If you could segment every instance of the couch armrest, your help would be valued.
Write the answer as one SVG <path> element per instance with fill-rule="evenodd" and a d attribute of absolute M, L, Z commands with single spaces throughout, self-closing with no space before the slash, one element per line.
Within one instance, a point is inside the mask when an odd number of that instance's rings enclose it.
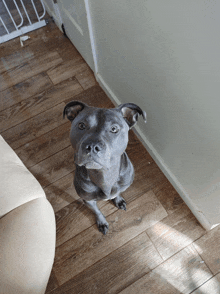
<path fill-rule="evenodd" d="M 23 163 L 13 150 L 5 141 L 0 134 L 0 196 L 0 218 L 17 207 L 29 201 L 42 197 L 46 197 L 44 192 L 40 184 L 24 165 Z"/>
<path fill-rule="evenodd" d="M 0 255 L 0 294 L 28 294 L 44 294 L 51 271 L 54 259 L 55 247 L 55 221 L 54 212 L 50 204 L 46 198 L 37 198 L 39 199 L 32 200 L 16 208 L 0 219 Z"/>

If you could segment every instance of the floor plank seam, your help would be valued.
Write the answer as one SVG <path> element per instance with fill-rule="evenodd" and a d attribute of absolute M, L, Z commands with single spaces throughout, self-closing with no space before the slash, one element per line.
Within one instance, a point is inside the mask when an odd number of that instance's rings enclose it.
<path fill-rule="evenodd" d="M 158 253 L 162 260 L 164 260 L 162 256 L 156 246 L 153 241 L 148 234 L 146 230 L 145 232 L 146 234 L 152 243 L 157 252 Z M 161 219 L 161 221 L 162 221 L 162 220 Z"/>
<path fill-rule="evenodd" d="M 75 235 L 58 246 L 55 248 L 60 248 L 58 247 L 62 246 L 67 242 L 79 235 L 83 232 L 91 228 L 91 227 L 96 226 L 96 223 L 94 223 L 94 224 L 88 227 Z M 114 249 L 111 253 L 107 254 L 104 258 L 119 248 L 120 248 L 135 238 L 140 235 L 144 232 L 145 232 L 147 236 L 149 237 L 147 233 L 146 232 L 146 231 L 142 231 L 142 232 L 131 239 L 116 249 Z M 129 204 L 133 204 L 131 203 L 138 200 L 137 199 L 141 197 L 142 195 L 143 197 L 143 194 L 139 196 L 130 202 L 129 203 Z M 120 211 L 121 210 L 117 210 L 115 211 L 114 211 L 108 215 L 106 216 L 108 217 L 115 213 L 116 211 Z M 149 238 L 152 244 L 154 245 L 153 241 Z M 78 200 L 74 200 L 76 201 L 80 200 L 79 198 Z M 69 205 L 68 203 L 65 207 Z M 92 213 L 91 211 L 91 215 L 93 215 Z M 153 225 L 149 227 L 149 228 L 153 226 Z M 63 206 L 62 210 L 64 208 Z M 181 248 L 180 252 L 182 250 Z"/>
<path fill-rule="evenodd" d="M 210 271 L 212 275 L 213 275 L 210 279 L 214 277 L 214 276 L 218 274 L 214 274 L 214 273 L 208 265 L 204 260 L 203 258 L 198 251 L 195 246 L 193 246 L 195 250 L 203 262 L 207 267 Z M 201 236 L 194 241 L 193 242 L 192 244 L 194 244 L 194 242 L 195 242 L 201 238 L 203 236 L 205 235 L 203 235 Z"/>
<path fill-rule="evenodd" d="M 155 267 L 151 269 L 148 273 L 144 275 L 140 278 L 138 278 L 135 282 L 131 283 L 131 285 L 133 284 L 145 276 L 146 276 L 155 269 L 165 263 L 170 259 L 174 257 L 176 255 L 181 251 L 183 250 L 193 243 L 193 242 L 189 244 L 171 256 L 165 260 L 163 258 L 163 262 L 162 262 Z M 209 279 L 205 281 L 198 287 L 194 289 L 189 294 L 193 293 L 196 289 L 198 289 L 204 284 L 210 280 L 218 274 L 219 274 L 218 272 L 215 276 L 213 273 L 210 269 L 204 261 L 204 263 L 210 271 L 212 275 Z M 198 254 L 201 259 L 203 260 L 201 256 Z M 129 287 L 130 286 L 126 287 L 123 290 Z M 196 252 L 198 253 L 197 249 Z"/>
<path fill-rule="evenodd" d="M 200 285 L 198 285 L 200 286 L 194 289 L 194 290 L 189 293 L 190 294 L 197 290 L 209 281 L 213 279 L 217 274 L 218 276 L 218 272 L 216 275 L 214 275 Z M 215 294 L 220 294 L 218 293 L 212 293 Z M 207 266 L 207 265 L 206 264 L 206 266 Z M 204 294 L 205 294 L 205 293 L 204 292 Z"/>
<path fill-rule="evenodd" d="M 203 235 L 201 236 L 195 240 L 193 241 L 192 241 L 185 246 L 181 248 L 181 249 L 177 251 L 172 255 L 165 259 L 162 257 L 158 250 L 157 250 L 161 257 L 163 261 L 160 265 L 167 261 L 168 260 L 172 257 L 174 256 L 186 248 L 191 245 L 196 241 L 198 240 L 203 236 L 205 235 Z M 148 236 L 153 244 L 154 244 L 154 243 L 150 237 L 147 233 L 146 231 L 145 231 Z M 195 247 L 194 247 L 196 251 L 201 258 L 203 261 L 203 259 L 199 254 Z M 211 272 L 213 274 L 209 267 L 207 266 Z M 154 246 L 156 247 L 155 244 Z M 184 216 L 183 218 L 185 218 Z"/>
<path fill-rule="evenodd" d="M 14 85 L 9 87 L 9 88 L 3 89 L 5 90 L 0 90 L 0 94 L 5 91 L 7 90 L 11 90 L 9 89 L 12 88 L 13 88 L 22 83 L 24 83 L 30 79 L 30 78 L 34 78 L 41 74 L 44 74 L 48 76 L 45 71 L 42 72 L 32 76 L 29 78 L 25 79 L 25 80 Z M 25 99 L 30 99 L 37 95 L 39 95 L 44 92 L 44 91 L 42 92 L 39 93 L 39 92 L 28 97 L 12 105 L 1 110 L 0 112 L 4 111 L 14 106 L 15 105 L 20 103 L 21 102 L 27 100 Z M 54 86 L 54 85 L 51 81 L 51 87 L 48 87 L 45 91 L 49 90 L 53 88 Z"/>
<path fill-rule="evenodd" d="M 57 65 L 56 66 L 52 66 L 46 69 L 46 71 L 44 70 L 41 71 L 41 70 L 37 72 L 38 73 L 34 75 L 24 79 L 24 80 L 19 81 L 19 83 L 14 84 L 9 86 L 9 87 L 4 88 L 2 89 L 4 90 L 0 90 L 0 94 L 3 91 L 7 90 L 8 89 L 17 85 L 18 84 L 23 83 L 30 78 L 35 76 L 44 72 L 47 74 L 47 70 L 48 71 L 56 67 Z M 22 64 L 18 65 L 11 69 L 4 71 L 6 72 L 1 73 L 1 75 L 5 73 L 9 72 L 15 69 L 15 68 L 19 68 L 29 64 L 31 63 L 28 61 L 27 61 Z M 50 51 L 51 53 L 56 52 L 59 56 L 60 59 L 62 59 L 62 62 L 59 64 L 58 65 L 62 64 L 63 60 L 62 58 L 57 51 Z M 54 83 L 51 84 L 54 86 Z M 34 57 L 33 60 L 35 59 Z"/>
<path fill-rule="evenodd" d="M 41 92 L 39 92 L 24 99 L 23 99 L 20 101 L 14 104 L 9 107 L 6 108 L 0 111 L 2 112 L 9 109 L 22 102 L 28 100 L 26 99 L 30 99 L 37 95 L 40 95 L 46 91 L 48 91 L 52 89 L 53 87 L 54 89 L 54 85 L 52 82 L 51 86 L 52 87 L 50 87 L 45 90 Z M 11 88 L 15 87 L 21 83 L 23 83 L 30 79 L 31 78 L 32 78 L 32 75 L 30 78 L 26 79 L 25 80 L 14 85 L 8 88 L 3 90 L 3 91 L 0 91 L 0 93 Z M 47 75 L 46 72 L 42 71 L 44 72 L 39 73 L 34 76 L 33 77 L 39 76 L 37 75 L 44 73 Z M 33 115 L 31 118 L 34 117 Z"/>
<path fill-rule="evenodd" d="M 55 155 L 64 150 L 70 147 L 71 145 L 70 143 L 68 146 L 58 151 L 51 155 L 46 158 L 45 158 L 41 161 L 36 164 L 35 164 L 32 166 L 30 167 L 32 168 L 36 167 L 35 166 L 40 164 L 44 161 Z M 45 188 L 49 185 L 45 186 L 43 187 Z M 50 184 L 54 183 L 55 182 L 51 182 Z M 56 181 L 60 179 L 61 178 L 57 179 Z"/>
<path fill-rule="evenodd" d="M 7 69 L 3 70 L 5 71 L 0 72 L 0 75 L 6 74 L 10 74 L 10 72 L 17 68 L 21 68 L 28 64 L 28 60 L 27 60 L 22 63 L 18 64 L 15 66 L 11 68 Z M 4 90 L 7 89 L 6 87 Z"/>
<path fill-rule="evenodd" d="M 27 121 L 34 118 L 35 117 L 49 110 L 47 109 L 45 110 L 40 112 L 36 114 L 25 120 L 23 120 L 17 124 L 14 125 L 8 128 L 3 131 L 2 130 L 2 134 L 7 131 L 14 127 L 18 126 L 18 125 Z M 51 85 L 53 86 L 48 89 L 42 92 L 27 98 L 21 101 L 21 102 L 26 100 L 29 99 L 30 99 L 37 95 L 41 95 L 42 93 L 52 89 L 56 86 L 53 85 Z M 57 106 L 62 103 L 66 103 L 64 102 L 66 101 L 62 100 L 58 102 L 54 104 L 53 103 L 53 107 Z M 10 107 L 6 109 L 1 111 L 0 113 L 6 110 L 11 108 L 12 107 L 14 107 L 14 105 Z M 19 101 L 18 103 L 14 104 L 16 105 L 20 103 Z M 61 116 L 62 118 L 62 114 L 61 112 Z M 61 84 L 63 82 L 62 80 Z M 60 84 L 55 85 L 57 86 L 58 85 Z M 77 93 L 76 97 L 78 95 Z M 81 94 L 83 91 L 80 93 Z M 80 86 L 81 88 L 81 85 Z"/>
<path fill-rule="evenodd" d="M 64 83 L 69 80 L 72 79 L 76 81 L 79 85 L 81 87 L 82 91 L 81 93 L 83 93 L 84 90 L 85 92 L 85 90 L 81 84 L 76 77 L 76 75 L 69 76 L 69 77 L 63 80 L 58 83 L 53 83 L 51 78 L 50 78 L 48 74 L 47 75 L 50 79 L 50 80 L 53 84 L 54 87 L 60 85 L 58 84 Z M 59 64 L 60 65 L 63 63 Z"/>
<path fill-rule="evenodd" d="M 68 125 L 69 125 L 69 122 L 64 122 L 66 123 L 61 124 L 58 126 L 48 131 L 47 131 L 39 136 L 38 136 L 22 145 L 18 147 L 14 148 L 14 152 L 15 151 L 23 147 L 27 144 L 29 144 L 38 139 L 39 139 L 44 136 L 48 134 L 56 129 L 61 126 Z M 51 156 L 63 150 L 64 149 L 60 149 L 60 150 L 55 153 L 54 153 L 51 155 L 49 156 Z M 47 157 L 42 160 L 42 161 L 48 158 L 49 157 Z M 40 160 L 37 164 L 41 162 Z M 70 145 L 69 143 L 68 148 Z M 31 166 L 32 167 L 35 165 Z"/>
<path fill-rule="evenodd" d="M 75 171 L 73 171 L 69 172 L 68 174 L 66 174 L 58 179 L 52 183 L 51 183 L 45 187 L 44 186 L 44 190 L 47 186 L 47 188 L 51 185 L 55 185 L 53 184 L 60 180 L 64 178 L 74 172 Z M 67 206 L 65 206 L 60 209 L 60 210 L 64 208 L 65 207 Z M 68 203 L 67 205 L 69 205 Z M 73 198 L 73 200 L 74 200 L 74 199 Z M 57 210 L 57 212 L 58 212 L 58 211 Z"/>
<path fill-rule="evenodd" d="M 53 86 L 55 86 L 55 85 L 52 80 L 50 76 L 48 74 L 48 69 L 45 73 L 49 79 Z M 61 62 L 61 64 L 62 64 L 62 63 Z M 60 64 L 59 63 L 59 65 L 60 65 Z"/>
<path fill-rule="evenodd" d="M 72 279 L 74 279 L 83 272 L 87 270 L 107 257 L 116 251 L 130 242 L 142 234 L 143 234 L 144 231 L 142 232 L 131 239 L 125 243 L 115 249 L 103 257 L 92 264 L 90 265 L 86 268 L 80 272 L 75 275 L 76 276 L 71 277 L 71 279 L 67 281 L 62 284 L 59 285 L 62 286 L 67 283 Z M 56 249 L 63 245 L 67 242 L 79 235 L 84 231 L 85 231 L 91 228 L 91 227 L 97 225 L 95 224 L 82 231 L 73 237 L 69 239 L 63 243 L 56 247 Z M 70 256 L 70 257 L 61 263 L 60 264 L 61 267 L 68 259 L 71 259 L 72 256 Z M 157 266 L 150 269 L 150 270 L 147 274 L 157 267 Z M 158 266 L 162 264 L 164 261 L 163 262 L 158 265 Z M 149 244 L 148 248 L 150 246 Z M 146 274 L 142 275 L 145 276 L 145 275 Z M 55 274 L 55 269 L 54 272 Z"/>
<path fill-rule="evenodd" d="M 88 89 L 84 89 L 84 88 L 80 82 L 75 75 L 76 82 L 77 81 L 85 92 L 85 90 L 86 90 Z M 88 90 L 90 88 L 89 86 Z"/>

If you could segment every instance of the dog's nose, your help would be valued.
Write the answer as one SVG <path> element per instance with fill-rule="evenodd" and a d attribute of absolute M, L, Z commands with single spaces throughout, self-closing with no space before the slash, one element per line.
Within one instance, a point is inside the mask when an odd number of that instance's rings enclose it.
<path fill-rule="evenodd" d="M 103 144 L 99 143 L 95 144 L 91 143 L 92 144 L 88 144 L 86 147 L 86 151 L 89 153 L 93 152 L 97 154 L 98 153 L 101 151 L 102 151 L 103 147 Z"/>

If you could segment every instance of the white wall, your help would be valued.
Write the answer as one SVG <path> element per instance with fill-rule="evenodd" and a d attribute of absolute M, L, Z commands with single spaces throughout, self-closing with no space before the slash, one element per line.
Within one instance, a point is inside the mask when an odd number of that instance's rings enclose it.
<path fill-rule="evenodd" d="M 62 20 L 59 9 L 57 2 L 56 5 L 53 0 L 43 0 L 43 1 L 45 5 L 46 10 L 49 14 L 54 20 L 56 24 L 62 32 L 61 24 L 62 26 Z"/>
<path fill-rule="evenodd" d="M 95 0 L 89 2 L 96 50 L 98 71 L 97 76 L 100 82 L 111 97 L 117 102 L 135 102 L 146 111 L 148 116 L 147 126 L 140 121 L 138 130 L 141 135 L 145 145 L 166 175 L 196 216 L 205 227 L 209 228 L 220 222 L 220 82 L 220 2 L 216 0 L 203 0 L 186 1 L 178 0 L 157 1 L 151 0 L 114 0 L 109 1 Z"/>
<path fill-rule="evenodd" d="M 90 20 L 89 16 L 90 14 L 86 8 L 89 4 L 88 3 L 89 0 L 81 1 L 83 0 L 57 0 L 55 4 L 53 0 L 43 0 L 47 11 L 53 18 L 60 30 L 63 31 L 62 25 L 64 26 L 65 32 L 68 37 L 93 71 L 96 71 L 94 59 L 93 49 L 94 45 L 92 33 L 89 29 Z"/>

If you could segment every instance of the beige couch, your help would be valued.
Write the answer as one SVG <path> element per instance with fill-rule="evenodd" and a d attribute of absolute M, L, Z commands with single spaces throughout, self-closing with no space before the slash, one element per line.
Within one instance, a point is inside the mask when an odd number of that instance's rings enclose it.
<path fill-rule="evenodd" d="M 55 221 L 54 212 L 50 204 L 46 198 L 43 190 L 39 183 L 23 164 L 16 154 L 4 140 L 0 135 L 0 294 L 8 294 L 45 293 L 46 288 L 53 264 L 55 249 Z"/>

